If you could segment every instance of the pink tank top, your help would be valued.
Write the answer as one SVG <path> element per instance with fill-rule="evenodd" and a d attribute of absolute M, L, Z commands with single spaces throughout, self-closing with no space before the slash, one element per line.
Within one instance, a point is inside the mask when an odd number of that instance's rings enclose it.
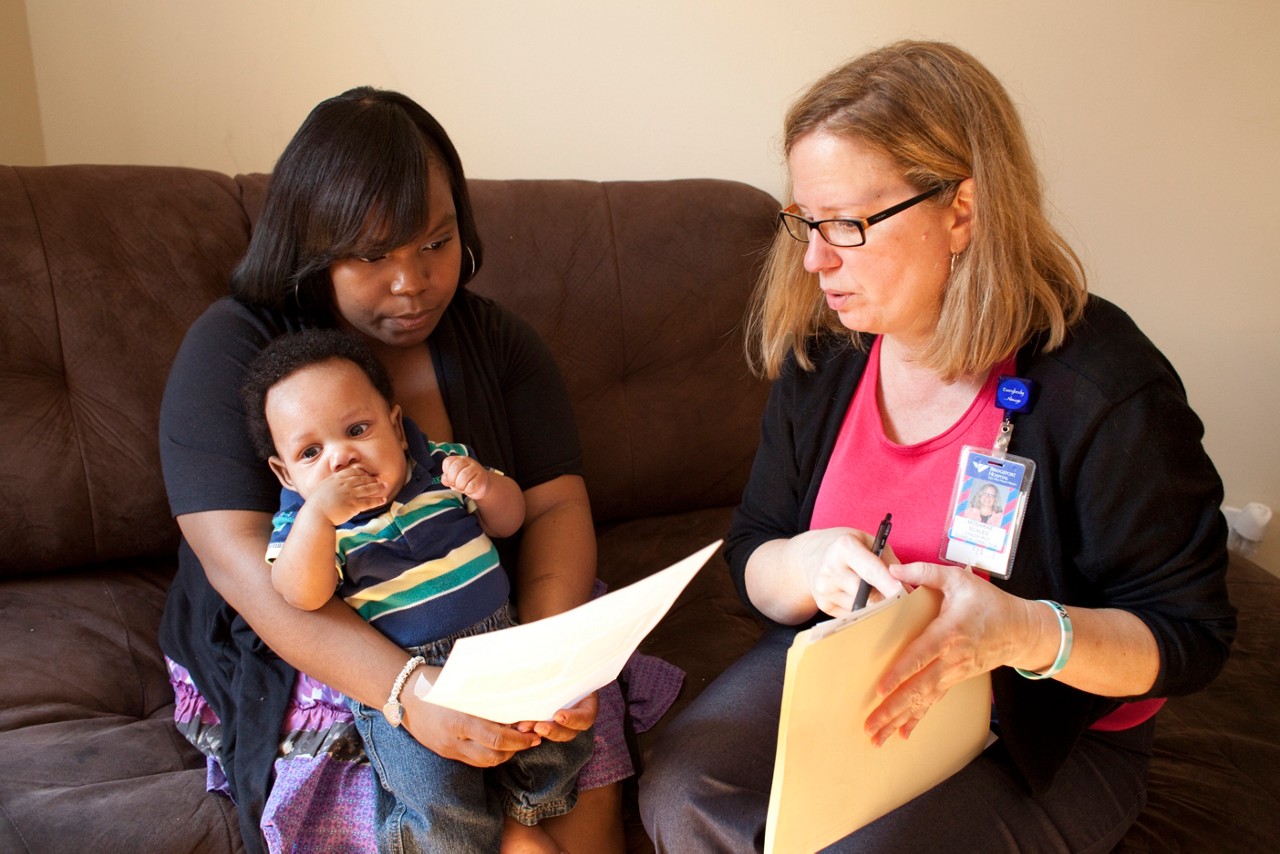
<path fill-rule="evenodd" d="M 890 546 L 900 563 L 921 562 L 941 563 L 940 551 L 950 519 L 950 496 L 962 446 L 993 447 L 1004 412 L 995 405 L 995 394 L 1000 374 L 1013 374 L 1016 364 L 1012 357 L 995 367 L 968 409 L 951 427 L 935 437 L 913 445 L 899 445 L 886 437 L 878 404 L 880 338 L 872 344 L 866 369 L 847 411 L 816 499 L 810 528 L 852 527 L 874 534 L 886 512 L 894 515 Z M 1104 732 L 1130 728 L 1151 718 L 1163 704 L 1165 699 L 1155 698 L 1125 704 L 1090 727 Z"/>
<path fill-rule="evenodd" d="M 999 374 L 1013 372 L 1013 358 L 997 366 L 964 414 L 952 426 L 934 438 L 912 445 L 898 445 L 886 436 L 878 407 L 879 337 L 872 346 L 865 371 L 846 414 L 819 489 L 811 523 L 813 529 L 849 526 L 874 533 L 886 513 L 894 514 L 890 546 L 900 562 L 940 562 L 939 553 L 949 522 L 949 503 L 961 449 L 965 444 L 992 447 L 1004 414 L 994 403 Z"/>

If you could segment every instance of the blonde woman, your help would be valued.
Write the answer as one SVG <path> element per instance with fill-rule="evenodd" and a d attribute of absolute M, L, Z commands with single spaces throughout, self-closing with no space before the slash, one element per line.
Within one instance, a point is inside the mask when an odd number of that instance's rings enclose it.
<path fill-rule="evenodd" d="M 867 54 L 819 79 L 789 111 L 783 132 L 791 189 L 753 316 L 754 363 L 774 382 L 754 469 L 727 539 L 726 555 L 743 599 L 772 625 L 757 646 L 718 679 L 664 731 L 641 782 L 642 816 L 660 851 L 749 850 L 760 845 L 768 802 L 786 650 L 797 629 L 849 611 L 862 579 L 887 596 L 905 585 L 934 587 L 944 596 L 941 614 L 881 677 L 882 702 L 861 725 L 874 745 L 907 736 L 946 690 L 969 676 L 992 671 L 994 745 L 948 781 L 832 846 L 838 851 L 1108 851 L 1143 807 L 1154 717 L 1164 697 L 1198 690 L 1218 674 L 1234 634 L 1234 613 L 1226 594 L 1221 482 L 1200 444 L 1202 429 L 1171 366 L 1120 309 L 1087 293 L 1080 263 L 1044 216 L 1035 165 L 1011 99 L 991 73 L 969 54 L 945 43 L 902 42 Z M 1033 379 L 1040 399 L 1015 419 L 1010 450 L 1038 466 L 1011 578 L 990 580 L 938 559 L 962 446 L 994 444 L 1003 414 L 992 404 L 1001 373 Z M 887 510 L 893 512 L 893 555 L 873 556 L 869 535 Z"/>

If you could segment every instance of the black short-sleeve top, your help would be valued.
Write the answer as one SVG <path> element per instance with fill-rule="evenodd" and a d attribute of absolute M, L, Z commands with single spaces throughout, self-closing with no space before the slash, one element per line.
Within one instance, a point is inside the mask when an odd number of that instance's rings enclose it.
<path fill-rule="evenodd" d="M 471 445 L 480 457 L 527 489 L 564 474 L 581 474 L 581 450 L 567 392 L 551 353 L 530 326 L 489 299 L 460 290 L 429 340 L 441 390 L 454 432 L 453 440 Z M 192 325 L 173 364 L 161 408 L 160 447 L 167 492 L 173 514 L 232 509 L 275 512 L 280 486 L 264 462 L 255 455 L 246 430 L 239 389 L 247 365 L 274 337 L 300 329 L 297 323 L 272 312 L 246 306 L 229 297 L 215 303 Z"/>

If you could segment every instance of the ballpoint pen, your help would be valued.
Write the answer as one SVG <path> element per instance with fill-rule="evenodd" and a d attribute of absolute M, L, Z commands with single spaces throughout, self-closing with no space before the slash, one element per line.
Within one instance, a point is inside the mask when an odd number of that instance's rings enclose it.
<path fill-rule="evenodd" d="M 871 550 L 876 557 L 880 557 L 885 547 L 892 526 L 891 522 L 892 514 L 887 512 L 879 527 Z M 859 584 L 852 610 L 857 611 L 865 606 L 869 597 L 871 588 L 866 580 L 862 579 Z"/>

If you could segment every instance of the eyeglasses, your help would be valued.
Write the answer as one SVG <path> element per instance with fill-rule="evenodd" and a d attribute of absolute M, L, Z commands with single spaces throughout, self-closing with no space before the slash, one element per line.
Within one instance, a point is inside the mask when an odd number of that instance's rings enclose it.
<path fill-rule="evenodd" d="M 797 206 L 793 204 L 779 213 L 779 220 L 791 238 L 808 244 L 811 230 L 817 230 L 830 246 L 845 248 L 861 246 L 865 243 L 865 229 L 942 192 L 943 187 L 939 186 L 915 196 L 905 201 L 863 219 L 853 218 L 841 218 L 812 221 L 799 215 Z"/>

